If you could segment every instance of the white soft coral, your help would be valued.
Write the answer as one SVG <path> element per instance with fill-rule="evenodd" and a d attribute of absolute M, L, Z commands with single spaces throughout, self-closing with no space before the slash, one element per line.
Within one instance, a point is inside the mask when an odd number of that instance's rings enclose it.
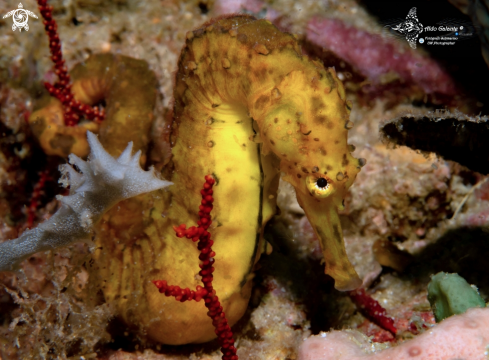
<path fill-rule="evenodd" d="M 34 229 L 26 231 L 18 238 L 0 244 L 0 271 L 7 271 L 12 270 L 22 261 L 37 252 L 49 250 L 69 245 L 74 242 L 90 240 L 93 227 L 101 218 L 104 213 L 117 203 L 125 199 L 172 185 L 172 183 L 157 178 L 152 167 L 149 171 L 142 170 L 139 165 L 140 151 L 131 157 L 133 143 L 131 141 L 117 160 L 106 152 L 94 133 L 87 132 L 88 142 L 91 148 L 89 160 L 85 161 L 74 155 L 69 155 L 69 162 L 81 171 L 77 172 L 70 164 L 61 165 L 60 169 L 62 176 L 59 181 L 64 187 L 70 186 L 70 195 L 65 197 L 58 194 L 57 199 L 61 201 L 61 207 L 51 218 Z"/>

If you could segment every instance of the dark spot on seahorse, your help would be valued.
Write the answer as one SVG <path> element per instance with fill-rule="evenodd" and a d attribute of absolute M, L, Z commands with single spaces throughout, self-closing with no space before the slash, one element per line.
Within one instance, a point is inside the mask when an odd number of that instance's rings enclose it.
<path fill-rule="evenodd" d="M 273 145 L 275 145 L 275 142 L 271 139 L 270 138 L 270 143 Z"/>
<path fill-rule="evenodd" d="M 343 166 L 347 166 L 349 164 L 349 160 L 347 159 L 347 155 L 345 154 L 343 154 L 342 165 Z"/>
<path fill-rule="evenodd" d="M 333 168 L 331 165 L 327 165 L 326 168 L 329 172 L 330 171 L 334 169 Z"/>
<path fill-rule="evenodd" d="M 278 123 L 278 118 L 275 118 L 274 121 L 274 123 Z"/>
<path fill-rule="evenodd" d="M 302 167 L 301 170 L 305 173 L 309 173 L 307 169 L 304 167 Z"/>
<path fill-rule="evenodd" d="M 325 150 L 323 146 L 322 146 L 318 148 L 320 149 L 319 150 L 320 154 L 324 156 L 327 155 L 327 151 Z"/>
<path fill-rule="evenodd" d="M 339 140 L 335 140 L 335 144 L 338 144 L 339 142 Z"/>
<path fill-rule="evenodd" d="M 267 68 L 263 67 L 259 69 L 253 72 L 253 74 L 256 78 L 261 79 L 266 78 Z"/>
<path fill-rule="evenodd" d="M 320 97 L 314 97 L 310 100 L 312 100 L 312 111 L 318 113 L 323 109 L 326 107 L 324 102 L 322 101 Z"/>
<path fill-rule="evenodd" d="M 331 121 L 327 121 L 326 126 L 328 129 L 333 129 L 334 127 L 334 123 Z"/>
<path fill-rule="evenodd" d="M 303 177 L 301 175 L 301 174 L 298 173 L 297 176 L 299 178 Z"/>
<path fill-rule="evenodd" d="M 243 43 L 247 41 L 247 35 L 242 33 L 239 33 L 237 36 L 238 41 L 241 41 L 239 42 Z"/>
<path fill-rule="evenodd" d="M 318 138 L 314 138 L 314 141 L 320 141 L 320 139 Z"/>
<path fill-rule="evenodd" d="M 239 120 L 235 123 L 238 124 L 244 123 L 243 122 L 243 120 Z"/>
<path fill-rule="evenodd" d="M 319 167 L 318 166 L 314 166 L 312 169 L 312 170 L 313 173 L 317 173 L 319 171 Z"/>
<path fill-rule="evenodd" d="M 259 110 L 261 109 L 269 103 L 270 99 L 271 98 L 267 95 L 261 95 L 257 100 L 255 103 L 255 108 Z"/>
<path fill-rule="evenodd" d="M 351 111 L 352 108 L 351 107 L 348 103 L 347 101 L 345 105 L 347 109 Z"/>
<path fill-rule="evenodd" d="M 306 133 L 301 133 L 306 136 L 310 134 L 312 131 L 313 130 L 310 130 Z"/>
<path fill-rule="evenodd" d="M 339 228 L 337 224 L 334 224 L 333 227 L 333 235 L 336 241 L 340 244 L 342 243 L 342 237 Z"/>
<path fill-rule="evenodd" d="M 212 104 L 212 108 L 216 108 L 221 105 L 219 104 Z"/>
<path fill-rule="evenodd" d="M 61 149 L 65 154 L 69 154 L 73 145 L 75 142 L 75 140 L 73 136 L 61 134 L 57 133 L 54 137 L 54 138 L 50 140 L 49 145 L 54 149 Z"/>
<path fill-rule="evenodd" d="M 327 121 L 327 117 L 323 115 L 317 115 L 315 118 L 316 121 L 322 124 L 323 124 Z"/>

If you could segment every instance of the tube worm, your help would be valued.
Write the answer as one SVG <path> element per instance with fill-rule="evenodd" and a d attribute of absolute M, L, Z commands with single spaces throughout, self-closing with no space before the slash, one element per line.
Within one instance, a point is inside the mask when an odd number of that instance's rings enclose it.
<path fill-rule="evenodd" d="M 150 280 L 163 278 L 172 284 L 194 289 L 200 282 L 198 251 L 193 244 L 176 238 L 172 227 L 183 223 L 196 224 L 199 217 L 193 206 L 200 202 L 200 183 L 205 174 L 212 174 L 216 181 L 214 192 L 213 234 L 217 265 L 214 274 L 214 286 L 232 326 L 245 312 L 251 292 L 254 265 L 264 250 L 263 231 L 265 224 L 275 213 L 278 182 L 281 171 L 295 188 L 298 199 L 320 240 L 326 262 L 326 273 L 334 277 L 337 290 L 353 290 L 361 283 L 346 254 L 337 210 L 342 208 L 343 198 L 365 161 L 351 157 L 347 143 L 347 130 L 353 125 L 349 120 L 350 107 L 345 98 L 345 92 L 333 69 L 325 69 L 321 63 L 302 56 L 297 40 L 291 35 L 283 33 L 266 20 L 256 20 L 250 16 L 241 15 L 216 19 L 187 34 L 186 43 L 179 58 L 174 91 L 174 117 L 171 136 L 172 160 L 164 171 L 175 185 L 159 197 L 143 196 L 123 202 L 105 216 L 97 234 L 96 268 L 101 279 L 106 300 L 114 304 L 124 321 L 156 340 L 168 344 L 180 344 L 209 341 L 216 336 L 202 303 L 178 303 L 169 298 L 162 298 Z"/>
<path fill-rule="evenodd" d="M 75 98 L 85 104 L 93 105 L 105 100 L 106 108 L 106 120 L 101 125 L 91 122 L 86 122 L 76 126 L 65 126 L 63 118 L 63 109 L 60 101 L 54 98 L 50 98 L 41 102 L 38 110 L 33 112 L 29 118 L 29 122 L 32 130 L 46 154 L 67 157 L 71 152 L 81 157 L 88 155 L 89 150 L 86 133 L 87 130 L 99 133 L 101 141 L 112 156 L 119 156 L 126 146 L 128 142 L 133 141 L 135 150 L 142 150 L 141 164 L 145 164 L 147 143 L 149 142 L 149 133 L 153 118 L 153 109 L 155 104 L 157 82 L 153 72 L 149 70 L 147 62 L 120 55 L 100 54 L 92 56 L 85 62 L 76 65 L 70 74 L 73 80 L 72 92 Z"/>

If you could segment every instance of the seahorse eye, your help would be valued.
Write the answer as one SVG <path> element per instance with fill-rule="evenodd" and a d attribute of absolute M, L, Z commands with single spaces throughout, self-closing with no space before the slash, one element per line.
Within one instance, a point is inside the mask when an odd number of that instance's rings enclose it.
<path fill-rule="evenodd" d="M 316 181 L 316 185 L 320 188 L 322 189 L 326 187 L 328 184 L 327 180 L 326 179 L 321 177 L 322 178 L 320 178 Z"/>
<path fill-rule="evenodd" d="M 335 190 L 334 183 L 330 178 L 319 175 L 312 174 L 306 177 L 306 186 L 310 194 L 316 197 L 320 198 L 324 198 L 330 196 Z"/>

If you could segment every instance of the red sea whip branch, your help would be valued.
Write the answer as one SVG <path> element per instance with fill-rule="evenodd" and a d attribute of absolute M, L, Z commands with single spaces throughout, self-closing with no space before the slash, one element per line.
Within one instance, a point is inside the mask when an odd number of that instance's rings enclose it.
<path fill-rule="evenodd" d="M 51 96 L 55 97 L 63 103 L 64 111 L 64 117 L 65 125 L 70 126 L 75 126 L 82 116 L 100 123 L 104 119 L 105 115 L 103 110 L 99 111 L 98 107 L 91 107 L 76 100 L 71 91 L 71 83 L 69 75 L 62 56 L 60 40 L 57 31 L 57 25 L 52 16 L 53 7 L 47 4 L 47 0 L 37 0 L 40 12 L 44 19 L 43 23 L 47 34 L 49 38 L 49 45 L 51 54 L 51 58 L 54 64 L 55 73 L 58 77 L 58 81 L 53 85 L 49 83 L 44 84 Z"/>
<path fill-rule="evenodd" d="M 233 335 L 218 298 L 212 285 L 214 268 L 215 254 L 211 247 L 214 242 L 210 237 L 211 235 L 207 230 L 212 222 L 210 217 L 210 213 L 213 207 L 212 187 L 216 181 L 209 174 L 205 178 L 206 181 L 201 191 L 202 201 L 199 207 L 199 216 L 198 227 L 191 226 L 188 230 L 184 224 L 174 228 L 177 237 L 186 237 L 194 242 L 199 241 L 197 248 L 200 250 L 199 258 L 202 262 L 199 266 L 202 270 L 198 273 L 201 276 L 204 287 L 197 286 L 195 291 L 188 288 L 182 289 L 178 286 L 174 285 L 168 285 L 165 280 L 157 280 L 153 281 L 160 293 L 164 293 L 167 297 L 172 296 L 178 301 L 182 302 L 192 300 L 199 301 L 204 298 L 205 305 L 209 310 L 207 314 L 212 320 L 221 348 L 223 360 L 238 360 L 234 343 Z"/>
<path fill-rule="evenodd" d="M 32 228 L 36 215 L 36 211 L 40 203 L 41 196 L 44 195 L 44 191 L 45 185 L 47 181 L 52 181 L 53 179 L 49 174 L 49 170 L 45 170 L 39 173 L 39 181 L 35 184 L 31 198 L 29 208 L 28 206 L 27 213 L 28 218 L 27 221 L 27 228 Z"/>
<path fill-rule="evenodd" d="M 358 289 L 350 292 L 350 296 L 354 303 L 360 308 L 361 312 L 372 321 L 380 327 L 390 332 L 395 336 L 397 332 L 393 319 L 387 316 L 387 312 L 380 304 L 380 303 L 367 294 L 364 289 Z"/>

